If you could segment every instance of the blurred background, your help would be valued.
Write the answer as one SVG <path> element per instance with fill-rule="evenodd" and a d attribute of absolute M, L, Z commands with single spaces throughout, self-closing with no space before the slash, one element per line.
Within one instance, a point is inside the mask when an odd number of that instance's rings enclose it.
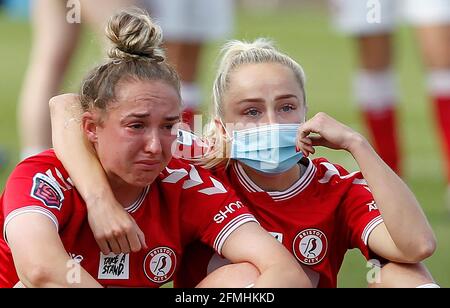
<path fill-rule="evenodd" d="M 272 38 L 281 49 L 297 60 L 304 67 L 307 77 L 307 92 L 310 117 L 320 111 L 324 111 L 358 131 L 366 132 L 352 95 L 351 80 L 357 63 L 355 43 L 351 38 L 336 32 L 330 19 L 329 2 L 322 0 L 242 0 L 237 2 L 232 38 L 251 40 L 258 37 Z M 403 177 L 419 199 L 438 239 L 438 247 L 434 255 L 425 262 L 434 277 L 441 286 L 450 288 L 450 216 L 445 206 L 447 185 L 435 122 L 424 80 L 424 71 L 412 28 L 400 24 L 395 33 L 395 67 L 399 77 L 400 98 L 399 113 L 399 132 L 403 148 Z M 21 150 L 18 135 L 16 110 L 29 59 L 31 44 L 31 27 L 24 8 L 24 0 L 8 1 L 0 0 L 0 109 L 0 190 L 3 191 L 7 177 L 19 160 Z M 81 40 L 64 80 L 63 92 L 77 92 L 82 76 L 104 57 L 98 38 L 90 28 L 83 28 Z M 210 93 L 218 50 L 223 41 L 208 42 L 201 56 L 198 78 L 202 93 L 202 108 L 206 109 L 210 101 Z M 365 287 L 368 269 L 358 250 L 347 253 L 339 278 L 339 287 Z M 349 170 L 356 170 L 357 166 L 348 154 L 329 150 L 320 150 L 315 156 L 325 156 L 331 161 L 343 165 Z"/>

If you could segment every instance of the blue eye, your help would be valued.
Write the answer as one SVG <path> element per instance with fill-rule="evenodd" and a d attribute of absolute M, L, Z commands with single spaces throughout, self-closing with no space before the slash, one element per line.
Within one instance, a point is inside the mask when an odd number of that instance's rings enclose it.
<path fill-rule="evenodd" d="M 246 111 L 245 110 L 244 115 L 252 116 L 250 117 L 255 117 L 261 114 L 262 113 L 255 109 L 250 109 Z"/>
<path fill-rule="evenodd" d="M 291 105 L 286 105 L 282 107 L 281 110 L 281 111 L 286 112 L 288 112 L 295 109 L 295 107 Z"/>

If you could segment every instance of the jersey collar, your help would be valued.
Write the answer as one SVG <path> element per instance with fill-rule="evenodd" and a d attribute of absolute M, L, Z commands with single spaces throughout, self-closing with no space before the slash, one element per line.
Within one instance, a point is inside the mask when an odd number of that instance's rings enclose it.
<path fill-rule="evenodd" d="M 274 191 L 266 192 L 274 201 L 282 201 L 287 200 L 297 195 L 307 188 L 311 182 L 317 170 L 312 161 L 308 157 L 304 160 L 307 164 L 306 170 L 300 178 L 292 186 L 287 189 L 283 191 Z M 252 192 L 265 192 L 264 190 L 260 188 L 257 184 L 253 182 L 239 163 L 235 161 L 232 168 L 236 175 L 239 182 L 247 191 Z"/>
<path fill-rule="evenodd" d="M 126 208 L 125 209 L 129 214 L 134 213 L 139 209 L 148 193 L 150 188 L 150 186 L 147 186 L 143 191 L 136 201 L 133 204 Z"/>

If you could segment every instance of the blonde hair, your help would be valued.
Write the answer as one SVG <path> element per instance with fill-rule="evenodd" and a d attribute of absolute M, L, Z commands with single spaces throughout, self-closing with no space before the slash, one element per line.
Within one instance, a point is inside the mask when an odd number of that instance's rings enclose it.
<path fill-rule="evenodd" d="M 159 80 L 164 81 L 175 88 L 180 96 L 180 82 L 178 74 L 165 60 L 165 53 L 161 46 L 163 38 L 161 28 L 154 23 L 145 11 L 134 7 L 119 11 L 111 17 L 106 27 L 106 35 L 113 45 L 107 54 L 109 58 L 105 63 L 94 68 L 83 81 L 80 93 L 82 109 L 86 111 L 96 108 L 105 111 L 110 103 L 115 99 L 115 88 L 119 82 L 127 79 L 146 80 Z"/>
<path fill-rule="evenodd" d="M 231 41 L 225 44 L 221 52 L 221 59 L 213 88 L 213 100 L 214 104 L 210 120 L 206 127 L 205 137 L 209 142 L 210 148 L 207 152 L 201 159 L 197 159 L 196 162 L 206 168 L 212 168 L 226 162 L 229 163 L 229 151 L 228 149 L 230 141 L 228 136 L 223 134 L 216 124 L 215 119 L 223 119 L 224 112 L 223 105 L 223 98 L 226 92 L 229 88 L 230 80 L 230 75 L 241 66 L 247 64 L 270 63 L 278 63 L 286 66 L 292 70 L 303 93 L 303 103 L 306 104 L 305 80 L 305 75 L 301 66 L 289 56 L 277 50 L 271 41 L 263 38 L 260 38 L 251 43 L 237 40 Z"/>

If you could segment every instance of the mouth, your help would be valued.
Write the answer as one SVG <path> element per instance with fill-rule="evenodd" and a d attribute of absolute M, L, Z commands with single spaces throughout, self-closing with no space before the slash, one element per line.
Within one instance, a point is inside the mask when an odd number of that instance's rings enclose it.
<path fill-rule="evenodd" d="M 135 164 L 139 167 L 140 167 L 144 169 L 154 169 L 159 167 L 161 163 L 160 161 L 154 160 L 140 160 L 142 161 L 137 161 Z"/>

